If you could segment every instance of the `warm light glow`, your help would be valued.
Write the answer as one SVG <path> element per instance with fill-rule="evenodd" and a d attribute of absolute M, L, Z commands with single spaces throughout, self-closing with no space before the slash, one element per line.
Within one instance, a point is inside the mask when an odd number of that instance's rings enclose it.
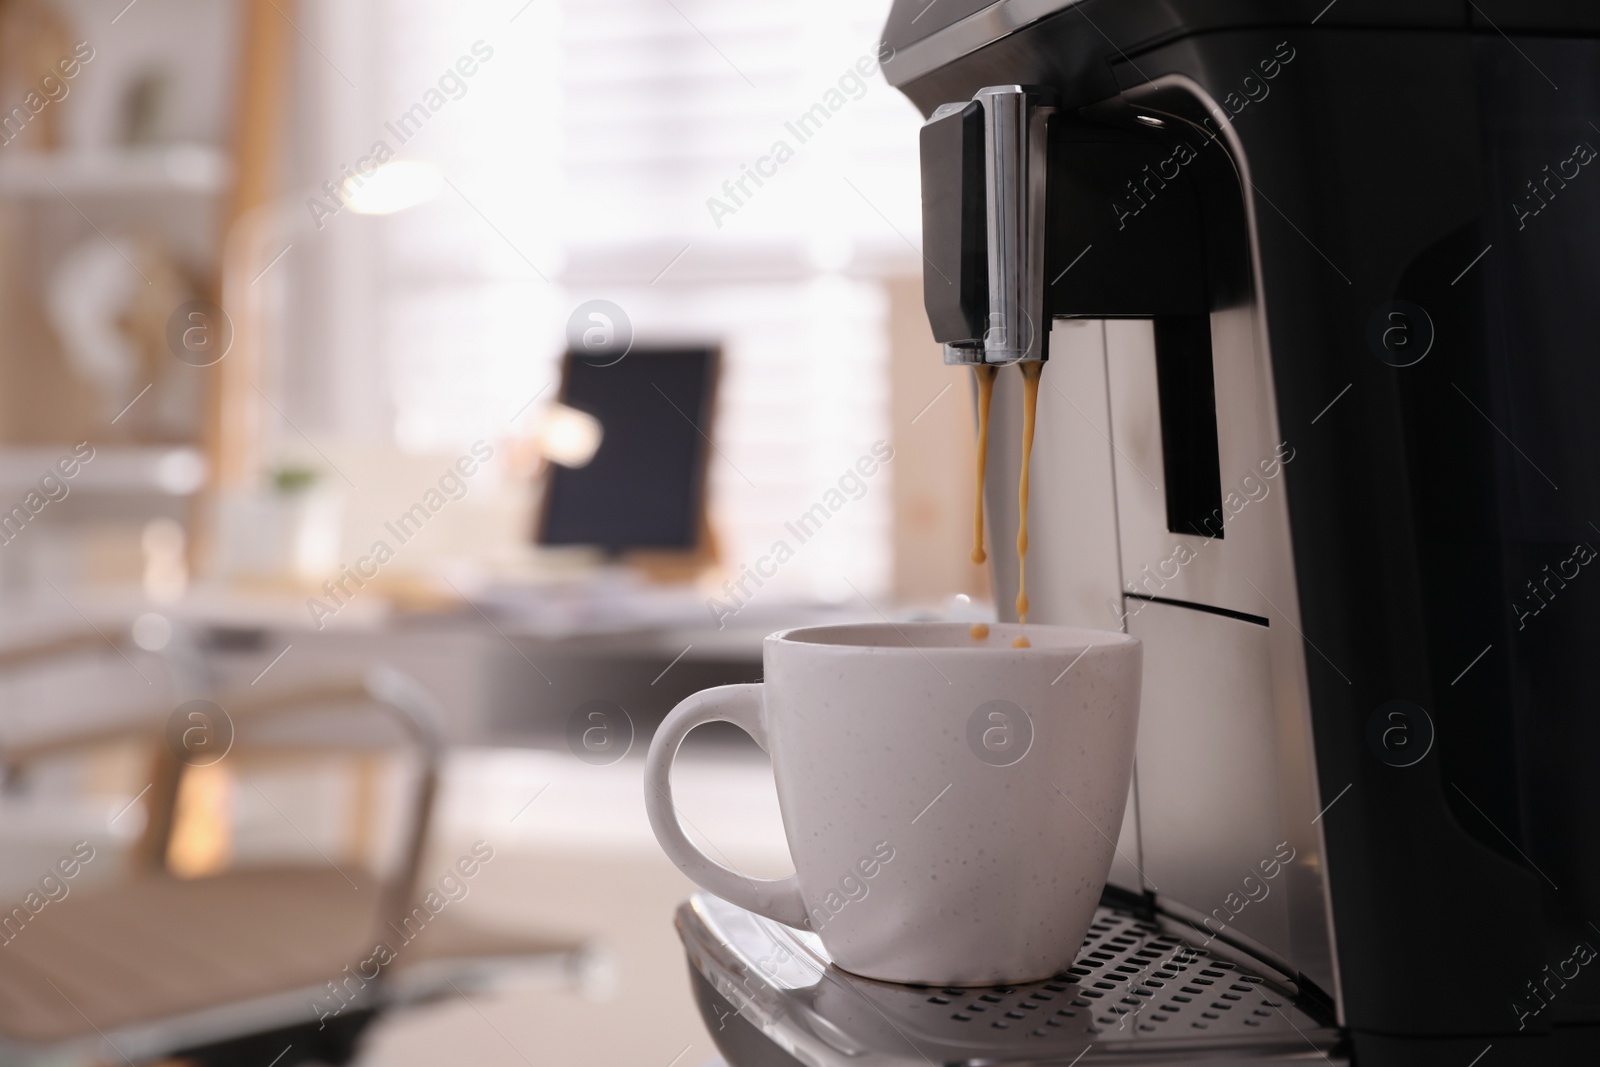
<path fill-rule="evenodd" d="M 579 468 L 588 464 L 597 452 L 603 439 L 603 429 L 598 419 L 586 412 L 559 403 L 553 405 L 546 411 L 537 431 L 537 442 L 541 454 L 552 463 L 571 468 Z"/>
<path fill-rule="evenodd" d="M 225 765 L 189 766 L 181 778 L 167 854 L 167 864 L 170 871 L 179 878 L 192 879 L 218 874 L 227 868 L 232 855 L 232 810 L 233 788 L 232 774 Z"/>
<path fill-rule="evenodd" d="M 442 175 L 434 165 L 425 162 L 395 161 L 383 165 L 367 176 L 352 176 L 343 183 L 341 191 L 348 206 L 357 214 L 376 215 L 392 214 L 416 206 L 433 198 L 442 188 Z"/>
<path fill-rule="evenodd" d="M 145 594 L 154 604 L 173 604 L 183 597 L 188 581 L 186 550 L 187 539 L 183 527 L 171 518 L 157 518 L 147 522 L 142 532 L 141 543 L 144 557 L 143 586 Z"/>

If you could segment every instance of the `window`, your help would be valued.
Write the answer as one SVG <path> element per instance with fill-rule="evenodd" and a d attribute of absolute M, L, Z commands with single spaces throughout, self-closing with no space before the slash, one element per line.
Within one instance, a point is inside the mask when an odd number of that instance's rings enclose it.
<path fill-rule="evenodd" d="M 552 393 L 568 315 L 585 300 L 604 298 L 624 308 L 640 341 L 718 341 L 725 352 L 711 472 L 711 500 L 724 560 L 734 569 L 761 556 L 887 431 L 887 304 L 880 278 L 920 270 L 915 110 L 876 70 L 876 44 L 888 3 L 833 0 L 798 6 L 718 0 L 538 0 L 526 6 L 453 5 L 430 0 L 391 0 L 368 19 L 345 18 L 349 48 L 371 47 L 365 125 L 404 157 L 436 163 L 448 183 L 428 205 L 377 221 L 370 239 L 346 236 L 349 260 L 371 272 L 370 290 L 343 270 L 322 273 L 330 319 L 369 318 L 369 326 L 327 330 L 327 336 L 366 338 L 371 347 L 367 426 L 382 426 L 403 450 L 448 451 L 477 438 L 526 430 Z M 793 594 L 850 595 L 848 581 L 870 595 L 888 582 L 890 465 L 784 568 L 778 583 Z M 352 96 L 347 85 L 323 71 L 329 95 Z M 300 58 L 309 71 L 321 61 L 309 51 Z M 328 293 L 360 286 L 348 301 Z M 351 414 L 335 432 L 355 432 Z"/>

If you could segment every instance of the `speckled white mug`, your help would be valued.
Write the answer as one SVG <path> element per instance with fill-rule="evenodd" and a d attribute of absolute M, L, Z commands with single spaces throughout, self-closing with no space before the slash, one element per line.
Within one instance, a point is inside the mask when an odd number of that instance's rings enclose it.
<path fill-rule="evenodd" d="M 646 763 L 646 805 L 654 832 L 667 855 L 698 885 L 742 907 L 817 935 L 838 967 L 881 981 L 976 985 L 1024 982 L 1060 973 L 1076 957 L 1108 873 L 1128 791 L 1137 729 L 1142 650 L 1138 640 L 1119 633 L 1037 625 L 993 625 L 986 640 L 972 639 L 965 624 L 924 623 L 811 627 L 773 634 L 765 640 L 763 683 L 718 687 L 693 695 L 674 708 L 655 735 Z M 673 809 L 668 771 L 684 737 L 695 725 L 728 721 L 746 730 L 770 754 L 795 875 L 777 880 L 750 879 L 710 859 L 688 840 Z M 1033 647 L 1012 649 L 1013 638 L 1026 633 Z"/>

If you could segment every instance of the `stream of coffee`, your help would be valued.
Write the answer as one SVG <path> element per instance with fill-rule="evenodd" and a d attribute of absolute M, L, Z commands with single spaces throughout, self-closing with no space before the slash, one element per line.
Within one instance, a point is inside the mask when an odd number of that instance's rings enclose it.
<path fill-rule="evenodd" d="M 1043 362 L 1023 362 L 1020 367 L 1024 382 L 1023 450 L 1019 486 L 1019 531 L 1017 541 L 1019 580 L 1016 608 L 1020 623 L 1026 624 L 1029 609 L 1025 575 L 1028 546 L 1029 471 L 1035 427 L 1038 390 Z M 974 563 L 985 563 L 983 494 L 986 469 L 990 408 L 998 367 L 982 363 L 974 368 L 978 387 L 978 414 L 977 471 L 974 519 L 974 546 L 970 557 Z M 970 637 L 981 641 L 989 636 L 989 627 L 982 622 L 971 624 Z M 1027 637 L 1019 635 L 1013 642 L 1013 648 L 1032 647 Z"/>
<path fill-rule="evenodd" d="M 984 545 L 984 505 L 983 498 L 987 456 L 988 428 L 994 381 L 998 371 L 997 365 L 981 364 L 974 368 L 978 391 L 977 471 L 974 516 L 974 545 L 970 557 L 973 563 L 981 564 L 988 560 Z M 969 635 L 974 639 L 981 640 L 989 637 L 988 625 L 980 622 L 972 624 Z"/>
<path fill-rule="evenodd" d="M 1020 365 L 1024 383 L 1023 445 L 1019 482 L 1019 527 L 1017 546 L 1019 566 L 1018 591 L 1015 604 L 1020 624 L 1026 624 L 1029 611 L 1029 602 L 1026 592 L 1026 559 L 1029 546 L 1028 521 L 1030 490 L 1030 463 L 1035 431 L 1038 390 L 1043 366 L 1042 361 L 1024 362 Z M 1019 635 L 1013 642 L 1013 647 L 1022 648 L 1031 647 L 1031 643 L 1025 635 Z"/>
<path fill-rule="evenodd" d="M 987 559 L 984 543 L 984 516 L 983 497 L 987 457 L 988 429 L 994 381 L 999 368 L 985 363 L 974 368 L 978 387 L 977 474 L 974 519 L 974 545 L 971 555 L 972 562 L 978 564 L 986 563 Z"/>

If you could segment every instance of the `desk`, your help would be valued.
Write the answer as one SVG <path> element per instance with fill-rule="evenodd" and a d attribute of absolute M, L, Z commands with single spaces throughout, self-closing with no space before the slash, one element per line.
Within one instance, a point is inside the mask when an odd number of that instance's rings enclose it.
<path fill-rule="evenodd" d="M 440 700 L 448 741 L 455 745 L 507 745 L 564 748 L 569 718 L 587 701 L 608 701 L 624 709 L 634 725 L 636 746 L 646 744 L 655 727 L 679 700 L 705 687 L 761 679 L 761 640 L 770 632 L 790 627 L 877 619 L 871 609 L 757 603 L 718 628 L 700 600 L 687 591 L 668 604 L 658 590 L 648 594 L 637 624 L 628 624 L 627 601 L 614 596 L 597 599 L 597 610 L 585 610 L 581 588 L 567 587 L 550 592 L 562 611 L 517 612 L 514 602 L 489 598 L 449 610 L 404 614 L 387 610 L 377 598 L 360 599 L 321 630 L 312 625 L 301 596 L 249 596 L 201 587 L 176 606 L 154 607 L 136 594 L 72 592 L 72 605 L 62 600 L 13 605 L 9 626 L 0 627 L 0 644 L 36 640 L 42 631 L 80 629 L 79 607 L 107 635 L 126 634 L 131 619 L 157 610 L 193 639 L 196 655 L 185 657 L 184 667 L 201 672 L 195 680 L 214 692 L 295 686 L 385 663 L 412 676 Z M 140 707 L 172 698 L 170 687 L 160 693 L 143 685 L 107 642 L 105 652 L 110 679 L 68 676 L 68 687 L 91 704 L 122 695 Z M 696 739 L 744 737 L 732 728 L 713 725 L 695 733 Z M 129 647 L 128 654 L 141 665 L 154 658 Z M 16 733 L 23 723 L 11 720 L 4 725 Z M 144 671 L 158 678 L 159 662 Z M 179 639 L 166 652 L 178 655 Z"/>
<path fill-rule="evenodd" d="M 634 745 L 643 746 L 668 710 L 691 693 L 715 685 L 758 681 L 761 676 L 761 641 L 767 633 L 794 626 L 866 620 L 865 612 L 810 607 L 770 608 L 759 617 L 718 629 L 710 621 L 554 634 L 465 607 L 454 613 L 398 617 L 370 627 L 315 630 L 287 625 L 281 620 L 245 626 L 237 617 L 224 623 L 200 623 L 202 649 L 221 689 L 248 685 L 263 672 L 277 685 L 310 680 L 338 670 L 384 662 L 416 678 L 441 701 L 451 744 L 565 747 L 568 723 L 588 701 L 605 701 L 625 710 L 634 727 Z M 713 725 L 695 735 L 698 740 L 743 738 L 734 728 Z"/>

